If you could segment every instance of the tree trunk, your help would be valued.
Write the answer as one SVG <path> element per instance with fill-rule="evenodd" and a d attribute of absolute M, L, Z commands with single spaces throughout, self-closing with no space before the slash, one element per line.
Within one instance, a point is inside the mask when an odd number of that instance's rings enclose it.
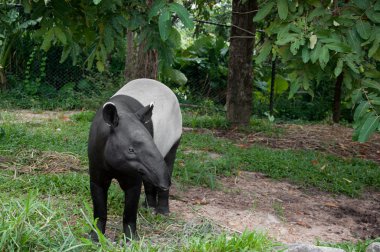
<path fill-rule="evenodd" d="M 7 87 L 7 80 L 5 72 L 5 70 L 0 64 L 0 88 L 1 90 L 5 90 Z"/>
<path fill-rule="evenodd" d="M 3 42 L 3 44 L 1 48 L 0 49 L 0 88 L 1 90 L 5 90 L 7 87 L 6 67 L 8 63 L 11 54 L 11 50 L 15 42 L 15 36 L 8 36 Z"/>
<path fill-rule="evenodd" d="M 146 78 L 157 79 L 158 69 L 158 54 L 156 50 L 151 50 L 145 51 L 145 43 L 143 42 L 138 45 L 135 42 L 136 37 L 136 33 L 131 31 L 127 31 L 127 50 L 126 55 L 125 70 L 124 74 L 126 80 L 130 80 L 138 78 Z"/>
<path fill-rule="evenodd" d="M 273 115 L 274 105 L 274 90 L 275 86 L 276 68 L 276 58 L 275 58 L 273 59 L 272 60 L 271 78 L 270 95 L 270 103 L 269 107 L 270 115 Z"/>
<path fill-rule="evenodd" d="M 340 119 L 341 107 L 341 95 L 343 79 L 343 73 L 341 73 L 338 77 L 335 84 L 334 96 L 333 107 L 333 122 L 335 123 L 339 123 Z"/>
<path fill-rule="evenodd" d="M 251 0 L 244 1 L 238 0 L 233 0 L 232 5 L 232 25 L 230 35 L 228 84 L 227 85 L 227 118 L 230 123 L 235 126 L 242 125 L 248 125 L 252 111 L 252 85 L 253 75 L 252 60 L 254 44 L 254 39 L 256 27 L 253 22 L 253 18 L 256 12 L 257 6 L 257 0 Z"/>
<path fill-rule="evenodd" d="M 127 31 L 127 47 L 125 67 L 124 75 L 126 80 L 130 80 L 138 78 L 146 78 L 157 79 L 158 73 L 158 54 L 157 50 L 145 50 L 145 43 L 144 41 L 139 44 L 136 43 L 137 32 Z M 150 8 L 153 4 L 153 0 L 147 0 L 146 3 Z"/>

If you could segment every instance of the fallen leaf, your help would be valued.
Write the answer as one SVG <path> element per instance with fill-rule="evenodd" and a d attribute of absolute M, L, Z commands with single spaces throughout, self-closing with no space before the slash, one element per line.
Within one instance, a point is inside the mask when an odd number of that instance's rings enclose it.
<path fill-rule="evenodd" d="M 308 224 L 302 221 L 297 221 L 296 224 L 307 228 L 311 228 L 312 227 Z"/>
<path fill-rule="evenodd" d="M 340 207 L 336 204 L 332 202 L 326 202 L 324 205 L 328 207 L 338 208 Z"/>

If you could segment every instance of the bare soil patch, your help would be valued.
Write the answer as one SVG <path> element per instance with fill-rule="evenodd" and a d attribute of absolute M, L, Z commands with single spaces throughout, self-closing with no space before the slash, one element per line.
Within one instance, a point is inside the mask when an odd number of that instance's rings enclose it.
<path fill-rule="evenodd" d="M 375 134 L 365 143 L 356 142 L 352 140 L 353 129 L 336 124 L 332 125 L 321 124 L 311 125 L 280 124 L 275 126 L 280 128 L 284 133 L 277 136 L 269 136 L 261 132 L 256 132 L 246 133 L 233 130 L 215 130 L 211 131 L 214 135 L 234 140 L 239 147 L 246 148 L 253 144 L 258 144 L 265 145 L 272 148 L 287 149 L 293 149 L 316 150 L 343 157 L 352 158 L 359 158 L 371 160 L 380 164 L 380 134 Z M 185 131 L 191 131 L 194 129 L 185 128 Z"/>
<path fill-rule="evenodd" d="M 305 191 L 298 187 L 287 182 L 274 181 L 259 173 L 247 172 L 241 172 L 237 177 L 221 179 L 223 190 L 214 190 L 198 187 L 190 187 L 183 191 L 174 187 L 171 193 L 171 211 L 177 214 L 186 221 L 191 221 L 200 217 L 205 218 L 230 231 L 242 232 L 246 229 L 267 232 L 273 239 L 286 243 L 302 242 L 307 243 L 314 243 L 318 240 L 329 242 L 357 241 L 357 240 L 380 237 L 380 192 L 365 192 L 361 198 L 354 199 L 341 195 L 337 196 L 318 191 Z"/>
<path fill-rule="evenodd" d="M 79 113 L 79 111 L 45 111 L 37 112 L 39 111 L 34 112 L 29 110 L 18 110 L 16 111 L 1 111 L 6 113 L 8 112 L 12 113 L 12 117 L 10 119 L 11 121 L 15 121 L 23 123 L 28 122 L 41 123 L 39 122 L 50 121 L 56 119 L 58 119 L 66 121 L 70 121 L 70 116 L 74 114 Z M 0 122 L 2 119 L 0 114 L 0 116 Z"/>

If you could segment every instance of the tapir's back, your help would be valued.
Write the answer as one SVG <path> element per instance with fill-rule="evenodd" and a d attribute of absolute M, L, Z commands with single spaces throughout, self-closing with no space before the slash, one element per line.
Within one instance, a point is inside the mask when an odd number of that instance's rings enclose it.
<path fill-rule="evenodd" d="M 178 100 L 173 92 L 165 85 L 157 81 L 150 79 L 137 79 L 128 83 L 117 92 L 114 96 L 119 95 L 126 95 L 132 97 L 138 101 L 144 106 L 154 103 L 154 107 L 152 116 L 153 128 L 153 135 L 154 141 L 164 158 L 174 143 L 178 141 L 182 133 L 182 118 Z"/>

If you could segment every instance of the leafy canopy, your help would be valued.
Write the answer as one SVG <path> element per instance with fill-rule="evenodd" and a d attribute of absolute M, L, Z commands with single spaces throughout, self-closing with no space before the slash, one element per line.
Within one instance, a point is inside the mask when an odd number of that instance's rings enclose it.
<path fill-rule="evenodd" d="M 83 0 L 23 0 L 21 3 L 26 13 L 30 14 L 32 19 L 41 19 L 39 27 L 34 33 L 35 38 L 41 38 L 41 48 L 46 51 L 53 45 L 63 45 L 61 63 L 71 56 L 75 65 L 79 55 L 86 55 L 86 64 L 89 69 L 95 64 L 99 71 L 103 71 L 108 56 L 115 48 L 117 43 L 122 43 L 127 29 L 136 32 L 138 41 L 147 41 L 147 50 L 152 49 L 158 50 L 162 67 L 169 67 L 173 61 L 174 54 L 173 49 L 177 47 L 181 38 L 172 19 L 175 14 L 186 28 L 192 28 L 193 24 L 188 12 L 181 4 L 164 0 L 156 0 L 151 7 L 146 1 L 138 0 L 127 1 L 117 0 L 95 0 L 91 1 Z"/>
<path fill-rule="evenodd" d="M 352 102 L 353 106 L 357 105 L 355 112 L 355 130 L 354 139 L 362 142 L 367 140 L 372 133 L 380 130 L 380 73 L 379 69 L 380 59 L 380 0 L 328 1 L 311 0 L 306 1 L 270 0 L 262 1 L 254 20 L 258 25 L 262 26 L 267 38 L 262 45 L 259 53 L 256 58 L 256 63 L 261 63 L 272 54 L 281 58 L 291 72 L 290 76 L 292 80 L 290 91 L 290 98 L 300 89 L 307 91 L 310 95 L 314 95 L 312 83 L 318 83 L 322 80 L 329 80 L 333 84 L 337 77 L 342 74 L 345 89 L 352 94 Z"/>

